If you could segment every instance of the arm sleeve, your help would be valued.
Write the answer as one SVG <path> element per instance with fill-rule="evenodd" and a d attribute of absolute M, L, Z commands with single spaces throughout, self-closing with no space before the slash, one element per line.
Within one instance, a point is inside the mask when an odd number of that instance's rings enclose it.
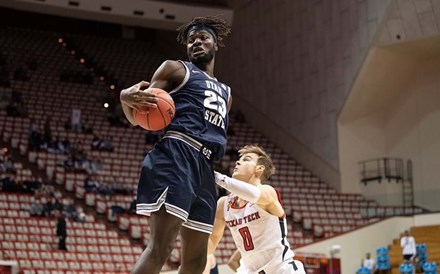
<path fill-rule="evenodd" d="M 256 203 L 261 195 L 261 190 L 257 187 L 253 185 L 247 183 L 227 176 L 217 172 L 215 172 L 215 178 L 217 184 L 243 199 L 252 203 Z"/>

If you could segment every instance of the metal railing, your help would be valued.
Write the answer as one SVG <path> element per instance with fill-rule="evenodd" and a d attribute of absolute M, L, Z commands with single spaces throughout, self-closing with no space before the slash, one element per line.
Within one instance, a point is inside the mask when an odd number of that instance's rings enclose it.
<path fill-rule="evenodd" d="M 389 181 L 394 180 L 399 182 L 404 180 L 404 164 L 403 160 L 398 158 L 393 158 L 385 157 L 383 158 L 378 158 L 359 162 L 360 168 L 360 174 L 361 182 L 365 184 L 371 181 L 376 181 L 380 182 L 383 180 Z"/>

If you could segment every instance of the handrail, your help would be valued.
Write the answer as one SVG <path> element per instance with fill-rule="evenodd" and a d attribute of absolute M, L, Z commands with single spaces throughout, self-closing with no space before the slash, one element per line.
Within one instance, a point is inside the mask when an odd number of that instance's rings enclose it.
<path fill-rule="evenodd" d="M 381 182 L 383 179 L 388 181 L 395 180 L 398 182 L 404 180 L 404 164 L 403 159 L 391 157 L 383 157 L 381 158 L 371 159 L 359 162 L 360 168 L 360 175 L 362 183 L 366 184 L 371 181 L 376 181 Z"/>

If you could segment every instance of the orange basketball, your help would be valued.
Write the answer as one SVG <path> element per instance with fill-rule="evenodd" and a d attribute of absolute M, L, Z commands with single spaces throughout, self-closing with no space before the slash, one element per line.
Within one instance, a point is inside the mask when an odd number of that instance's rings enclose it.
<path fill-rule="evenodd" d="M 148 91 L 156 94 L 158 99 L 157 104 L 157 108 L 142 107 L 143 112 L 140 112 L 133 108 L 133 114 L 134 118 L 141 127 L 147 130 L 152 131 L 158 131 L 163 129 L 169 125 L 174 116 L 175 112 L 175 107 L 174 102 L 171 96 L 164 90 L 157 88 L 149 88 Z"/>

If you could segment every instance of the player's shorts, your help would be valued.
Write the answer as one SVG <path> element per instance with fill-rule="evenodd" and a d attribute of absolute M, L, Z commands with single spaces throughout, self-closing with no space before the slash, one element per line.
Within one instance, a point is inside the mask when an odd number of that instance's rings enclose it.
<path fill-rule="evenodd" d="M 180 134 L 169 134 L 167 133 L 163 139 L 158 142 L 152 150 L 148 153 L 143 162 L 137 192 L 137 205 L 136 210 L 137 214 L 145 215 L 149 216 L 153 212 L 157 212 L 164 204 L 167 213 L 174 215 L 184 221 L 182 225 L 191 229 L 211 234 L 215 215 L 217 198 L 217 194 L 213 169 L 213 164 L 201 153 L 202 147 L 200 143 L 186 135 Z"/>
<path fill-rule="evenodd" d="M 306 274 L 303 264 L 299 261 L 297 260 L 294 260 L 290 261 L 286 261 L 278 265 L 272 266 L 256 272 L 247 270 L 245 266 L 240 266 L 237 270 L 236 274 Z"/>

